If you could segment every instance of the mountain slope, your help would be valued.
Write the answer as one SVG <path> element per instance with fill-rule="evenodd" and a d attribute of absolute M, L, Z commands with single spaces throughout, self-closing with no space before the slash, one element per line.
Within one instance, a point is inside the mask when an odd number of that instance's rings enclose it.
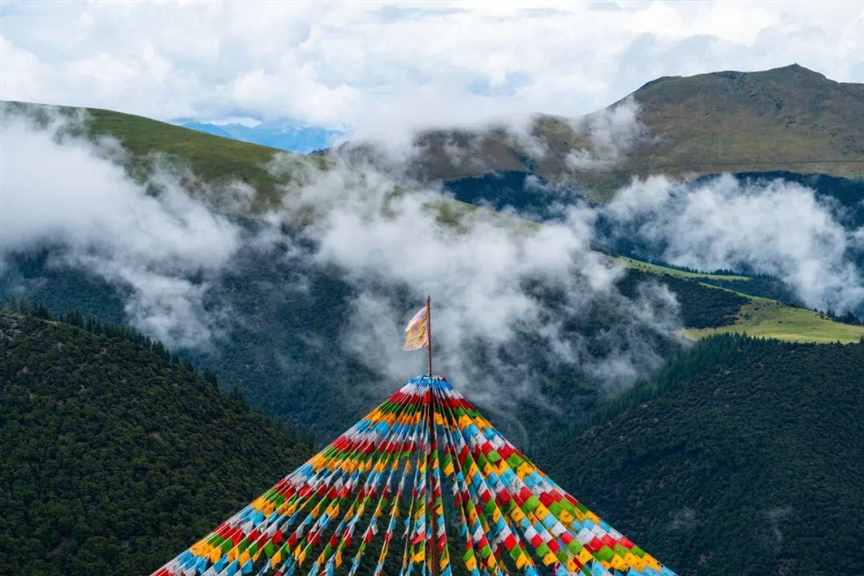
<path fill-rule="evenodd" d="M 201 534 L 300 463 L 310 447 L 293 434 L 250 411 L 242 401 L 219 394 L 216 385 L 166 355 L 163 348 L 149 344 L 124 330 L 77 327 L 66 323 L 0 310 L 0 440 L 5 448 L 0 464 L 0 500 L 6 528 L 0 535 L 0 555 L 7 570 L 42 576 L 140 575 L 151 571 L 194 541 Z"/>
<path fill-rule="evenodd" d="M 540 459 L 548 462 L 546 470 L 600 513 L 616 519 L 617 527 L 653 550 L 681 575 L 864 574 L 864 559 L 854 552 L 864 518 L 861 488 L 864 483 L 864 425 L 859 415 L 864 406 L 864 344 L 818 346 L 726 336 L 708 339 L 672 363 L 659 380 L 655 393 L 648 386 L 619 401 L 597 425 L 549 439 L 548 446 L 555 446 Z M 566 458 L 577 446 L 585 458 Z"/>
<path fill-rule="evenodd" d="M 586 194 L 600 200 L 632 177 L 659 173 L 691 177 L 722 172 L 758 172 L 782 170 L 799 173 L 817 173 L 849 178 L 864 178 L 864 86 L 837 82 L 797 64 L 759 72 L 718 72 L 685 77 L 663 77 L 648 83 L 620 101 L 580 121 L 540 115 L 529 129 L 545 149 L 538 157 L 518 138 L 504 130 L 474 131 L 431 131 L 417 140 L 427 150 L 420 163 L 426 177 L 448 180 L 479 176 L 487 172 L 528 171 L 547 180 L 587 188 Z M 608 132 L 592 139 L 592 122 L 614 112 L 631 101 L 639 107 L 635 116 L 641 126 L 611 151 Z M 588 153 L 595 161 L 574 165 L 567 157 L 575 151 Z M 615 131 L 615 126 L 603 125 L 601 129 Z M 470 156 L 471 162 L 457 161 Z"/>
<path fill-rule="evenodd" d="M 797 65 L 753 73 L 723 72 L 686 77 L 659 78 L 632 94 L 641 106 L 640 117 L 656 140 L 634 155 L 633 162 L 640 169 L 702 172 L 763 170 L 765 165 L 796 172 L 818 172 L 840 176 L 861 176 L 864 172 L 864 96 L 847 85 L 830 80 L 823 75 Z"/>
<path fill-rule="evenodd" d="M 6 115 L 24 114 L 46 123 L 57 117 L 68 119 L 73 130 L 80 130 L 93 139 L 107 137 L 116 139 L 128 153 L 122 160 L 126 168 L 136 177 L 143 181 L 161 160 L 173 168 L 191 172 L 184 179 L 184 184 L 192 194 L 208 194 L 207 201 L 225 209 L 224 187 L 239 183 L 248 185 L 252 193 L 252 211 L 256 212 L 279 206 L 282 194 L 277 188 L 291 179 L 291 171 L 286 169 L 288 162 L 293 162 L 299 172 L 303 166 L 321 166 L 326 160 L 322 157 L 302 157 L 268 147 L 218 136 L 135 115 L 95 108 L 77 108 L 29 103 L 0 101 L 0 120 Z M 268 169 L 268 165 L 278 154 L 282 163 L 279 179 Z"/>
<path fill-rule="evenodd" d="M 374 399 L 369 390 L 379 390 L 381 380 L 356 352 L 346 350 L 342 338 L 358 290 L 346 270 L 319 266 L 279 243 L 268 248 L 252 245 L 240 249 L 231 265 L 210 280 L 203 304 L 207 309 L 228 310 L 240 321 L 230 323 L 211 349 L 187 352 L 196 362 L 217 372 L 222 382 L 230 388 L 239 387 L 254 405 L 280 418 L 306 427 L 323 441 L 359 417 Z M 274 151 L 249 144 L 217 138 L 138 117 L 95 110 L 85 124 L 92 135 L 112 135 L 129 148 L 128 163 L 146 165 L 153 151 L 163 154 L 206 174 L 198 177 L 209 182 L 230 179 L 233 168 L 222 160 L 227 154 L 243 165 L 241 173 L 265 174 L 274 190 L 278 184 L 264 168 Z M 62 262 L 62 248 L 47 247 L 12 256 L 0 277 L 0 301 L 20 296 L 59 313 L 79 309 L 112 323 L 128 322 L 125 288 Z M 725 278 L 709 275 L 687 278 L 670 269 L 643 264 L 628 275 L 621 287 L 627 296 L 637 296 L 639 285 L 657 281 L 668 286 L 679 300 L 684 328 L 715 329 L 738 323 L 742 306 L 748 304 L 750 294 L 745 296 L 703 285 Z M 531 354 L 531 338 L 526 334 L 506 360 L 513 363 L 516 354 L 526 354 L 522 365 L 531 367 L 536 380 L 573 400 L 573 410 L 583 417 L 585 396 L 596 396 L 596 391 L 585 390 L 584 379 L 570 370 L 557 369 L 546 354 Z M 629 320 L 615 310 L 603 314 L 573 324 L 574 340 L 582 337 L 581 329 L 592 330 Z M 336 412 L 328 399 L 343 392 L 346 381 L 355 382 L 357 391 Z M 757 282 L 732 280 L 723 286 L 746 294 Z M 809 340 L 811 324 L 801 324 L 794 337 Z M 857 340 L 855 330 L 841 334 L 847 340 Z M 492 363 L 489 358 L 476 359 L 482 368 Z M 650 333 L 646 338 L 666 350 L 667 342 L 660 345 Z M 399 302 L 397 309 L 409 309 L 411 302 Z M 299 277 L 307 290 L 295 289 Z M 597 353 L 608 352 L 604 344 Z"/>

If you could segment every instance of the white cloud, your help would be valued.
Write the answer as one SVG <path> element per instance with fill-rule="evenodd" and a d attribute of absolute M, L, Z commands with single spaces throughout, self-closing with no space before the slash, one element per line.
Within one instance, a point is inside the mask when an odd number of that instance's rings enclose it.
<path fill-rule="evenodd" d="M 565 158 L 565 162 L 570 170 L 579 170 L 608 169 L 623 160 L 630 151 L 639 141 L 647 136 L 647 129 L 639 120 L 640 105 L 632 98 L 628 98 L 614 107 L 587 115 L 574 122 L 575 132 L 586 135 L 591 145 L 590 148 L 572 150 Z"/>
<path fill-rule="evenodd" d="M 670 341 L 679 326 L 675 296 L 659 286 L 644 287 L 633 301 L 619 294 L 615 283 L 625 274 L 621 266 L 590 248 L 595 214 L 585 207 L 571 207 L 562 220 L 535 226 L 480 210 L 465 215 L 456 228 L 440 224 L 429 204 L 443 200 L 439 190 L 412 188 L 411 182 L 397 181 L 367 166 L 342 164 L 312 178 L 291 200 L 296 211 L 312 208 L 319 217 L 307 234 L 315 246 L 313 257 L 323 265 L 336 265 L 345 271 L 357 292 L 346 339 L 348 346 L 375 369 L 397 380 L 417 370 L 424 358 L 400 351 L 402 325 L 427 293 L 433 296 L 434 323 L 441 370 L 470 389 L 473 396 L 493 405 L 501 382 L 506 382 L 511 399 L 521 400 L 540 398 L 533 368 L 502 356 L 522 354 L 520 335 L 526 334 L 551 365 L 568 366 L 610 390 L 623 389 L 662 363 L 656 340 Z M 599 306 L 616 316 L 596 334 L 584 335 L 566 324 L 586 320 Z M 541 297 L 534 283 L 557 296 Z M 478 365 L 478 353 L 486 359 Z"/>
<path fill-rule="evenodd" d="M 218 313 L 203 313 L 203 296 L 208 287 L 208 278 L 225 265 L 238 248 L 240 232 L 233 224 L 194 201 L 183 191 L 175 175 L 158 170 L 149 182 L 160 189 L 159 196 L 149 195 L 144 187 L 130 180 L 121 167 L 109 159 L 123 153 L 115 143 L 103 142 L 98 145 L 63 134 L 68 126 L 65 119 L 56 118 L 41 128 L 28 118 L 0 111 L 0 239 L 0 256 L 42 245 L 62 246 L 59 263 L 81 266 L 128 289 L 132 293 L 125 309 L 133 324 L 173 346 L 197 346 L 206 344 L 218 328 Z M 198 283 L 188 279 L 197 274 L 203 277 Z"/>
<path fill-rule="evenodd" d="M 358 136 L 393 137 L 410 128 L 487 122 L 540 112 L 574 117 L 601 108 L 660 75 L 690 74 L 721 69 L 761 69 L 798 62 L 842 81 L 863 81 L 860 5 L 854 2 L 834 2 L 830 10 L 803 0 L 757 7 L 750 2 L 585 2 L 464 2 L 406 7 L 397 4 L 344 2 L 178 2 L 15 4 L 0 10 L 0 51 L 5 68 L 0 98 L 51 101 L 114 108 L 162 118 L 189 117 L 208 119 L 239 115 L 265 118 L 293 118 L 313 123 L 347 126 Z"/>
<path fill-rule="evenodd" d="M 608 208 L 609 216 L 625 227 L 618 233 L 646 241 L 668 261 L 677 265 L 710 271 L 719 269 L 748 270 L 777 277 L 790 285 L 807 306 L 843 313 L 857 309 L 864 303 L 864 278 L 855 263 L 856 251 L 860 251 L 859 232 L 846 230 L 831 205 L 818 201 L 813 190 L 794 183 L 778 180 L 764 184 L 744 185 L 731 176 L 725 175 L 694 186 L 687 186 L 663 177 L 651 177 L 644 181 L 636 180 L 618 193 Z"/>
<path fill-rule="evenodd" d="M 448 200 L 441 192 L 382 172 L 360 162 L 334 158 L 335 166 L 321 173 L 308 166 L 305 177 L 293 179 L 289 208 L 269 215 L 262 225 L 242 228 L 187 195 L 174 172 L 158 168 L 145 186 L 131 180 L 117 162 L 126 153 L 114 142 L 93 143 L 71 135 L 66 120 L 57 117 L 42 127 L 19 115 L 2 114 L 0 122 L 0 232 L 0 257 L 49 245 L 55 265 L 82 268 L 120 287 L 130 323 L 172 347 L 206 347 L 234 322 L 244 322 L 214 301 L 222 275 L 230 270 L 241 247 L 264 249 L 287 244 L 287 253 L 323 270 L 338 268 L 353 290 L 352 311 L 341 336 L 346 348 L 333 354 L 355 353 L 376 371 L 398 381 L 419 370 L 423 356 L 401 352 L 401 330 L 407 315 L 425 294 L 433 294 L 439 370 L 470 388 L 477 399 L 507 409 L 498 401 L 500 382 L 507 382 L 511 401 L 540 400 L 535 361 L 575 376 L 571 386 L 593 385 L 612 391 L 622 389 L 662 365 L 660 347 L 670 345 L 680 324 L 675 296 L 658 285 L 643 286 L 632 300 L 619 293 L 617 283 L 625 273 L 620 265 L 591 249 L 595 213 L 580 205 L 563 211 L 562 219 L 539 226 L 481 210 L 465 214 L 457 227 L 442 225 L 429 205 Z M 300 242 L 292 243 L 293 234 L 284 235 L 280 224 L 312 209 L 315 215 Z M 296 288 L 306 289 L 305 278 L 298 278 Z M 270 168 L 279 173 L 279 158 Z"/>

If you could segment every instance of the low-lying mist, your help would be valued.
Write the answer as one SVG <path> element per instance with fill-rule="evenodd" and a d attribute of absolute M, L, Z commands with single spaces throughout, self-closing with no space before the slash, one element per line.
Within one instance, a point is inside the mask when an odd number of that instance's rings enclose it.
<path fill-rule="evenodd" d="M 157 160 L 146 181 L 129 177 L 123 162 L 127 154 L 116 141 L 85 139 L 74 125 L 88 119 L 56 117 L 45 123 L 6 111 L 0 117 L 3 185 L 0 206 L 0 273 L 7 277 L 5 296 L 27 295 L 28 284 L 14 282 L 16 257 L 38 251 L 49 254 L 39 274 L 56 279 L 83 272 L 100 279 L 122 303 L 124 321 L 218 371 L 226 385 L 240 387 L 259 406 L 324 432 L 336 431 L 403 380 L 425 370 L 425 355 L 401 351 L 402 327 L 428 294 L 432 296 L 436 372 L 444 374 L 516 429 L 543 427 L 519 416 L 522 405 L 543 405 L 546 413 L 578 421 L 597 397 L 622 391 L 655 372 L 670 352 L 682 346 L 679 303 L 664 284 L 647 280 L 623 294 L 620 283 L 628 273 L 618 261 L 593 249 L 603 235 L 629 239 L 657 259 L 702 270 L 731 269 L 774 275 L 789 284 L 807 305 L 842 312 L 859 308 L 864 292 L 854 258 L 863 234 L 843 227 L 838 208 L 816 198 L 809 188 L 778 181 L 756 187 L 724 177 L 688 185 L 661 176 L 631 182 L 606 206 L 591 206 L 577 198 L 554 195 L 555 207 L 541 224 L 516 215 L 458 203 L 440 186 L 412 179 L 410 170 L 370 161 L 364 155 L 332 153 L 323 169 L 310 163 L 282 186 L 282 208 L 263 214 L 227 214 L 212 207 L 231 203 L 212 201 L 224 192 L 198 180 L 194 198 L 187 191 L 188 168 Z M 584 121 L 581 128 L 606 147 L 603 160 L 616 161 L 642 134 L 635 105 L 624 103 L 616 115 Z M 59 299 L 70 309 L 86 299 L 107 297 L 66 284 L 73 287 Z M 291 157 L 277 155 L 269 167 L 275 181 L 281 178 Z M 344 412 L 335 415 L 331 400 L 350 391 Z M 556 193 L 540 184 L 532 185 L 531 194 Z M 597 221 L 612 222 L 612 228 L 598 233 Z"/>
<path fill-rule="evenodd" d="M 689 184 L 658 176 L 635 181 L 619 192 L 603 212 L 613 223 L 613 235 L 638 245 L 640 252 L 676 265 L 707 271 L 730 270 L 773 276 L 785 282 L 806 306 L 843 314 L 851 312 L 860 314 L 864 303 L 864 280 L 861 269 L 864 230 L 844 225 L 843 208 L 830 199 L 818 197 L 814 189 L 780 179 L 762 182 L 741 182 L 730 174 Z"/>
<path fill-rule="evenodd" d="M 347 345 L 379 372 L 397 380 L 421 368 L 423 359 L 401 351 L 401 328 L 427 293 L 433 295 L 435 333 L 439 368 L 491 402 L 504 385 L 515 400 L 537 397 L 531 361 L 519 350 L 530 342 L 531 354 L 543 354 L 548 364 L 577 370 L 591 381 L 584 384 L 620 391 L 663 362 L 647 334 L 669 339 L 679 327 L 675 297 L 660 285 L 646 287 L 634 298 L 626 298 L 617 291 L 616 282 L 626 273 L 619 263 L 591 249 L 594 213 L 584 206 L 572 206 L 556 221 L 539 225 L 517 218 L 459 204 L 436 189 L 410 188 L 414 182 L 398 182 L 368 166 L 338 161 L 290 198 L 294 210 L 311 211 L 318 217 L 303 233 L 314 248 L 310 254 L 317 263 L 339 267 L 354 288 L 351 319 L 344 338 Z M 587 335 L 574 328 L 591 323 L 599 305 L 615 320 Z M 282 216 L 290 221 L 292 209 Z"/>
<path fill-rule="evenodd" d="M 86 140 L 60 116 L 45 124 L 7 112 L 2 118 L 4 188 L 0 216 L 0 254 L 9 267 L 16 254 L 45 249 L 49 255 L 45 268 L 55 275 L 84 271 L 115 287 L 123 302 L 125 321 L 171 346 L 226 369 L 226 380 L 255 394 L 264 388 L 280 398 L 268 408 L 278 412 L 296 410 L 288 401 L 299 387 L 315 385 L 315 374 L 327 380 L 328 358 L 344 358 L 333 371 L 342 379 L 357 376 L 362 389 L 379 395 L 424 368 L 423 354 L 401 352 L 401 327 L 427 294 L 433 295 L 437 372 L 446 374 L 481 401 L 507 412 L 522 402 L 622 390 L 659 366 L 680 325 L 674 295 L 660 285 L 644 285 L 634 297 L 624 297 L 615 285 L 626 273 L 615 261 L 591 249 L 594 212 L 581 204 L 566 209 L 558 220 L 543 225 L 458 204 L 438 188 L 387 173 L 359 159 L 333 158 L 328 169 L 314 169 L 284 188 L 284 209 L 255 217 L 226 216 L 199 199 L 218 192 L 198 189 L 194 199 L 182 187 L 183 166 L 157 162 L 146 183 L 130 178 L 122 164 L 125 153 L 117 142 Z M 296 309 L 305 305 L 337 311 L 296 326 Z M 84 296 L 71 293 L 64 296 L 71 307 Z M 277 179 L 281 168 L 278 157 L 270 168 Z M 243 381 L 253 374 L 257 385 Z"/>
<path fill-rule="evenodd" d="M 47 122 L 8 112 L 0 112 L 0 141 L 3 183 L 0 198 L 0 255 L 30 250 L 47 245 L 54 246 L 50 266 L 80 267 L 124 288 L 128 319 L 134 326 L 174 347 L 205 346 L 220 329 L 221 320 L 219 310 L 203 311 L 202 298 L 215 274 L 226 265 L 240 244 L 241 231 L 224 216 L 214 212 L 189 196 L 180 184 L 180 177 L 166 165 L 152 172 L 149 183 L 139 183 L 130 178 L 119 163 L 125 153 L 115 141 L 103 140 L 95 144 L 78 135 L 77 124 L 87 119 L 55 116 Z M 157 187 L 158 196 L 149 191 Z"/>

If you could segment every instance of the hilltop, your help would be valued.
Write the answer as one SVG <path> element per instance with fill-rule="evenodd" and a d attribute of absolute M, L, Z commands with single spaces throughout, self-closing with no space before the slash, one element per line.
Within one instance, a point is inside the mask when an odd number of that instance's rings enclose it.
<path fill-rule="evenodd" d="M 5 447 L 0 464 L 0 498 L 6 529 L 0 537 L 0 555 L 10 571 L 47 576 L 136 576 L 149 573 L 304 460 L 312 447 L 295 433 L 250 410 L 239 397 L 220 393 L 214 379 L 204 377 L 166 352 L 164 348 L 130 331 L 81 321 L 81 317 L 73 314 L 71 323 L 0 309 L 0 439 Z"/>
<path fill-rule="evenodd" d="M 0 120 L 5 115 L 23 114 L 44 123 L 56 118 L 67 119 L 72 131 L 79 131 L 94 141 L 106 137 L 116 140 L 128 154 L 120 159 L 130 174 L 143 183 L 160 161 L 175 169 L 188 172 L 182 182 L 192 195 L 208 194 L 205 200 L 223 211 L 231 211 L 230 186 L 247 185 L 252 197 L 250 211 L 255 213 L 279 206 L 282 195 L 279 187 L 292 181 L 292 168 L 299 173 L 305 167 L 320 167 L 326 160 L 320 156 L 303 156 L 264 146 L 206 133 L 136 115 L 96 108 L 80 108 L 31 103 L 0 101 Z M 275 176 L 268 166 L 278 158 L 280 162 L 279 177 Z"/>
<path fill-rule="evenodd" d="M 595 198 L 604 199 L 612 189 L 633 177 L 657 173 L 690 177 L 719 173 L 783 171 L 807 174 L 816 173 L 848 178 L 864 177 L 864 85 L 832 81 L 821 74 L 797 65 L 756 72 L 723 71 L 692 76 L 662 77 L 648 83 L 616 103 L 581 120 L 539 115 L 528 130 L 543 145 L 545 153 L 536 158 L 518 139 L 503 129 L 484 131 L 429 131 L 417 140 L 426 149 L 421 168 L 427 177 L 448 180 L 479 176 L 487 172 L 529 171 L 549 181 L 590 188 Z M 600 150 L 589 136 L 591 119 L 612 113 L 631 102 L 636 105 L 639 126 L 625 150 Z M 585 151 L 596 159 L 587 166 L 575 166 L 566 159 L 573 150 Z M 471 152 L 474 162 L 453 163 L 452 159 Z"/>
<path fill-rule="evenodd" d="M 864 178 L 864 84 L 837 82 L 797 64 L 758 72 L 721 71 L 691 76 L 659 77 L 604 109 L 579 119 L 537 114 L 522 136 L 503 126 L 484 129 L 431 129 L 416 136 L 417 155 L 408 170 L 423 180 L 457 182 L 457 197 L 476 198 L 475 188 L 489 185 L 481 178 L 488 174 L 532 174 L 547 182 L 575 189 L 591 199 L 602 201 L 633 177 L 660 173 L 690 179 L 723 172 L 740 173 L 780 172 L 824 175 L 850 179 Z M 132 152 L 140 169 L 142 159 L 160 155 L 182 158 L 195 174 L 210 184 L 238 180 L 256 189 L 255 207 L 260 210 L 279 205 L 278 186 L 291 177 L 283 162 L 294 162 L 299 173 L 304 165 L 326 167 L 327 154 L 299 155 L 115 111 L 5 102 L 4 107 L 45 114 L 55 110 L 70 116 L 85 109 L 88 116 L 87 129 L 93 137 L 111 135 Z M 633 125 L 623 128 L 608 123 L 623 107 L 634 107 Z M 277 179 L 267 167 L 277 153 L 284 165 Z M 369 151 L 364 144 L 346 144 L 341 148 L 362 155 Z M 599 140 L 594 132 L 629 131 L 617 140 L 605 133 Z M 574 153 L 590 160 L 573 162 Z M 488 191 L 481 199 L 490 200 Z"/>

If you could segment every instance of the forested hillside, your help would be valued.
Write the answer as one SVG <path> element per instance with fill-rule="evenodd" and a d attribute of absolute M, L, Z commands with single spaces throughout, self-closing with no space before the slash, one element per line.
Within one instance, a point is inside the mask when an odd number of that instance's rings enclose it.
<path fill-rule="evenodd" d="M 836 550 L 853 550 L 864 514 L 859 488 L 864 481 L 861 412 L 864 407 L 864 345 L 806 345 L 724 336 L 711 338 L 672 358 L 658 378 L 613 401 L 597 406 L 593 424 L 567 427 L 532 449 L 539 464 L 566 488 L 681 574 L 858 574 L 864 566 L 856 554 L 835 554 Z M 3 484 L 0 499 L 7 523 L 28 529 L 5 531 L 0 538 L 0 554 L 13 566 L 27 567 L 28 575 L 144 574 L 205 533 L 299 463 L 311 448 L 304 440 L 249 410 L 240 399 L 219 392 L 212 377 L 204 378 L 158 345 L 126 329 L 103 327 L 73 315 L 64 322 L 6 310 L 0 315 L 0 438 L 7 447 L 0 472 Z"/>
<path fill-rule="evenodd" d="M 608 407 L 591 428 L 574 428 L 547 442 L 548 450 L 540 457 L 549 474 L 617 527 L 654 552 L 681 575 L 707 575 L 864 574 L 864 559 L 855 551 L 864 519 L 864 449 L 861 413 L 864 408 L 864 344 L 840 345 L 793 344 L 731 336 L 710 338 L 672 361 L 656 383 L 638 389 Z"/>
<path fill-rule="evenodd" d="M 283 190 L 267 166 L 275 152 L 117 113 L 94 111 L 85 127 L 91 137 L 113 136 L 124 145 L 123 169 L 155 199 L 161 192 L 146 174 L 169 157 L 185 194 L 208 194 L 206 204 L 236 232 L 238 246 L 221 267 L 177 266 L 169 253 L 163 273 L 200 296 L 200 315 L 221 318 L 206 345 L 174 348 L 177 357 L 127 328 L 104 328 L 73 315 L 65 322 L 10 311 L 0 313 L 0 437 L 8 448 L 0 463 L 1 501 L 9 528 L 0 538 L 0 557 L 34 575 L 141 574 L 165 561 L 293 468 L 312 447 L 334 437 L 401 383 L 369 358 L 370 351 L 346 345 L 346 335 L 363 330 L 350 324 L 365 295 L 395 311 L 409 311 L 417 302 L 410 283 L 399 276 L 357 280 L 351 267 L 320 260 L 313 245 L 322 240 L 288 225 L 273 227 L 267 242 L 256 242 L 257 212 L 281 205 Z M 519 325 L 506 346 L 486 347 L 479 337 L 458 348 L 436 345 L 437 359 L 459 354 L 465 365 L 452 384 L 470 394 L 482 378 L 487 396 L 476 400 L 498 426 L 567 489 L 682 574 L 864 574 L 854 554 L 826 563 L 835 549 L 852 550 L 864 513 L 860 411 L 864 378 L 864 326 L 801 308 L 789 287 L 773 277 L 707 273 L 662 265 L 662 254 L 640 252 L 637 240 L 626 236 L 619 244 L 592 246 L 628 268 L 614 287 L 576 307 L 568 305 L 568 289 L 532 276 L 518 277 L 520 291 L 542 310 L 534 325 Z M 136 284 L 83 265 L 72 249 L 51 235 L 2 253 L 0 302 L 23 298 L 62 316 L 78 310 L 112 324 L 135 323 Z M 526 171 L 515 171 L 448 182 L 455 199 L 506 207 L 543 218 L 549 198 L 525 197 L 531 182 Z M 814 187 L 818 199 L 842 206 L 842 224 L 851 230 L 861 226 L 860 181 L 783 173 L 782 177 Z M 728 336 L 710 339 L 689 349 L 682 332 L 694 338 L 736 329 L 776 337 L 827 342 L 824 346 L 782 344 Z M 220 195 L 236 184 L 258 190 L 247 210 L 223 212 L 231 199 Z M 635 322 L 645 311 L 635 306 L 646 292 L 664 297 L 669 312 Z M 459 227 L 459 216 L 473 209 L 446 198 L 439 203 L 441 219 Z M 542 336 L 551 325 L 558 340 L 585 354 L 575 361 Z M 616 387 L 616 359 L 634 353 L 630 376 Z M 253 408 L 303 429 L 308 441 L 254 413 Z M 635 390 L 611 401 L 608 392 L 635 385 Z M 190 364 L 213 371 L 219 378 L 198 376 Z M 771 174 L 739 174 L 742 180 L 761 179 Z M 327 165 L 320 156 L 294 162 Z M 151 271 L 146 258 L 136 272 Z M 177 250 L 190 239 L 184 229 Z M 511 393 L 525 381 L 521 397 Z"/>
<path fill-rule="evenodd" d="M 0 309 L 0 440 L 5 448 L 0 463 L 0 503 L 6 528 L 0 535 L 1 573 L 41 576 L 140 576 L 157 568 L 302 462 L 310 452 L 310 444 L 298 435 L 250 410 L 242 399 L 221 393 L 212 377 L 205 378 L 155 344 L 128 330 L 85 323 L 76 314 L 70 318 L 76 325 Z"/>

